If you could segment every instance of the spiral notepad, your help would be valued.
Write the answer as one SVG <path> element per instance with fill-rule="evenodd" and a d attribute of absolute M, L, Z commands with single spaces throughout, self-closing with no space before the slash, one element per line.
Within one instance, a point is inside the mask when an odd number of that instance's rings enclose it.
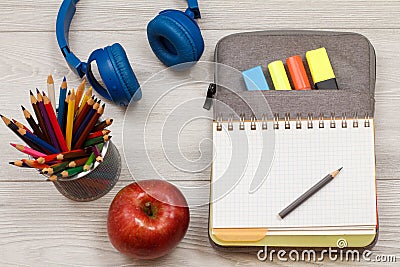
<path fill-rule="evenodd" d="M 345 116 L 336 119 L 333 114 L 330 119 L 314 118 L 310 115 L 306 118 L 297 117 L 292 119 L 287 115 L 282 119 L 277 115 L 271 120 L 248 118 L 241 117 L 238 122 L 231 118 L 220 118 L 213 123 L 214 157 L 212 171 L 212 228 L 265 228 L 283 231 L 288 230 L 294 231 L 309 230 L 326 232 L 340 229 L 375 230 L 377 218 L 376 213 L 375 162 L 374 129 L 373 119 L 366 116 L 362 118 L 355 117 L 350 119 Z M 278 213 L 328 173 L 341 167 L 344 168 L 337 178 L 283 219 L 278 218 Z"/>

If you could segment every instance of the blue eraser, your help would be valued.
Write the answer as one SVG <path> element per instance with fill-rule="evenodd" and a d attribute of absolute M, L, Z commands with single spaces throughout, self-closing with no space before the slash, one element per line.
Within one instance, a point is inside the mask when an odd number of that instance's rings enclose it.
<path fill-rule="evenodd" d="M 267 82 L 263 72 L 261 66 L 259 66 L 243 71 L 242 74 L 248 91 L 257 90 L 270 90 L 270 89 Z"/>

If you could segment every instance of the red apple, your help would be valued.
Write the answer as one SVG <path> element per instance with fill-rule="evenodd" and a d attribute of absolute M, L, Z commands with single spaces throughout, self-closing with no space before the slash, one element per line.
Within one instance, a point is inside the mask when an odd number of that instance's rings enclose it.
<path fill-rule="evenodd" d="M 133 183 L 120 190 L 114 199 L 110 207 L 108 215 L 108 233 L 110 241 L 115 248 L 122 253 L 128 256 L 139 259 L 151 259 L 163 256 L 175 248 L 185 235 L 189 224 L 189 209 L 185 198 L 178 188 L 168 182 L 160 180 L 146 180 Z"/>

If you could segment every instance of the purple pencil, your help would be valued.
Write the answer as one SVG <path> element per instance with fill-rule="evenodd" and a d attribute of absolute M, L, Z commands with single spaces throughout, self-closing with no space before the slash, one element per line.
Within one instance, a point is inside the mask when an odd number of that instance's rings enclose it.
<path fill-rule="evenodd" d="M 37 88 L 37 95 L 38 105 L 42 115 L 45 122 L 46 128 L 50 137 L 52 145 L 58 150 L 61 151 L 54 131 L 50 120 L 44 105 L 43 98 L 39 90 Z"/>

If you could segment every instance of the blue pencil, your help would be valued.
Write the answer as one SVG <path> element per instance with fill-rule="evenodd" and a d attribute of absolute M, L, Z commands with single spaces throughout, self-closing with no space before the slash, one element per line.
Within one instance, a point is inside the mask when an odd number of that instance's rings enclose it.
<path fill-rule="evenodd" d="M 75 144 L 78 140 L 82 134 L 82 133 L 87 126 L 89 122 L 95 114 L 100 105 L 101 100 L 100 100 L 94 104 L 92 109 L 88 112 L 75 134 L 74 133 L 72 144 Z"/>
<path fill-rule="evenodd" d="M 59 104 L 58 109 L 57 119 L 60 126 L 64 125 L 64 120 L 65 104 L 65 100 L 67 92 L 67 84 L 65 76 L 64 78 L 60 88 Z"/>
<path fill-rule="evenodd" d="M 26 138 L 30 141 L 41 147 L 46 150 L 53 154 L 56 154 L 60 152 L 55 148 L 49 144 L 38 137 L 22 128 L 20 128 L 19 130 L 18 128 L 18 133 L 22 136 Z"/>

